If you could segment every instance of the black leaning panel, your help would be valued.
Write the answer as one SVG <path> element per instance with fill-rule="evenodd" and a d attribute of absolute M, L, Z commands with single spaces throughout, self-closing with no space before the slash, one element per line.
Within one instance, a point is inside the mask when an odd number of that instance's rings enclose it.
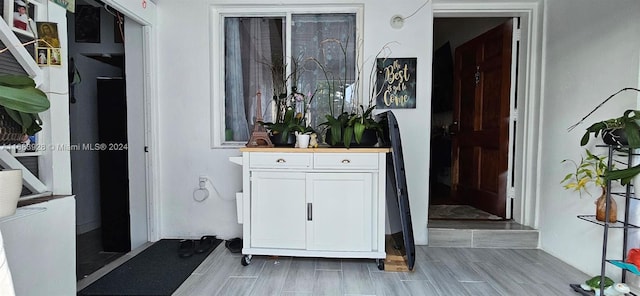
<path fill-rule="evenodd" d="M 403 237 L 403 246 L 405 250 L 407 258 L 407 263 L 409 270 L 413 270 L 415 262 L 415 246 L 410 209 L 409 202 L 402 148 L 399 126 L 395 117 L 391 110 L 378 115 L 388 122 L 388 129 L 389 143 L 392 149 L 391 159 L 386 162 L 392 162 L 393 174 L 386 176 L 392 179 L 392 184 L 397 200 L 397 204 L 388 205 L 390 210 L 395 210 L 390 206 L 397 206 L 400 216 L 400 220 Z"/>

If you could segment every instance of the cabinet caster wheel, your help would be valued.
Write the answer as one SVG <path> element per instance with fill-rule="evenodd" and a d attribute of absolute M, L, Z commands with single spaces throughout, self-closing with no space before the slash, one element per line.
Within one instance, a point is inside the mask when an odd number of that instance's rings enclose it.
<path fill-rule="evenodd" d="M 241 259 L 241 264 L 242 266 L 246 266 L 250 264 L 251 262 L 252 255 L 244 255 Z"/>
<path fill-rule="evenodd" d="M 376 259 L 377 264 L 378 268 L 378 269 L 383 271 L 384 269 L 384 259 Z"/>

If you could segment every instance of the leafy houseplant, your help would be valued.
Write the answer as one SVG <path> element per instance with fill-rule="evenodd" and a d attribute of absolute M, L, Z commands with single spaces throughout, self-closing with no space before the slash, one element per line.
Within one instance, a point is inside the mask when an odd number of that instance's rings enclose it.
<path fill-rule="evenodd" d="M 276 118 L 275 122 L 257 122 L 267 128 L 276 141 L 276 142 L 286 144 L 291 144 L 289 140 L 296 132 L 301 133 L 313 133 L 314 131 L 307 123 L 307 118 L 308 105 L 309 103 L 304 95 L 297 92 L 295 87 L 292 88 L 293 92 L 289 97 L 274 95 L 273 99 L 276 106 Z"/>
<path fill-rule="evenodd" d="M 372 146 L 378 143 L 377 138 L 383 137 L 383 124 L 377 121 L 373 117 L 373 111 L 376 106 L 374 100 L 377 96 L 377 92 L 375 83 L 375 79 L 378 69 L 374 66 L 370 74 L 369 79 L 371 90 L 368 103 L 366 109 L 363 104 L 359 104 L 360 96 L 359 91 L 361 80 L 361 69 L 357 67 L 355 77 L 351 83 L 349 83 L 345 68 L 345 73 L 334 73 L 326 69 L 324 65 L 317 60 L 314 60 L 324 74 L 325 81 L 324 88 L 321 92 L 327 94 L 331 105 L 330 114 L 325 115 L 326 121 L 319 126 L 326 126 L 326 133 L 325 142 L 332 146 L 343 146 L 348 148 L 352 145 L 363 146 Z M 347 63 L 347 47 L 340 40 L 334 39 L 327 39 L 322 43 L 336 43 L 341 50 L 342 56 L 345 66 Z M 347 93 L 351 93 L 351 100 L 355 99 L 356 103 L 351 108 L 347 108 Z M 376 54 L 376 58 L 384 53 L 388 55 L 389 51 L 388 43 Z M 367 133 L 371 134 L 375 133 L 375 137 L 370 136 L 371 143 L 362 143 Z M 334 102 L 338 102 L 339 106 L 333 106 Z"/>
<path fill-rule="evenodd" d="M 566 190 L 571 190 L 578 191 L 581 197 L 583 192 L 591 195 L 588 188 L 592 184 L 600 188 L 602 193 L 596 201 L 596 219 L 600 221 L 605 221 L 606 213 L 606 204 L 607 194 L 606 190 L 607 182 L 604 175 L 607 170 L 606 157 L 593 154 L 587 149 L 585 149 L 587 157 L 582 157 L 580 163 L 578 163 L 570 159 L 563 160 L 562 163 L 571 162 L 574 167 L 574 171 L 566 175 L 561 182 Z M 617 206 L 614 200 L 611 198 L 609 217 L 609 222 L 615 222 L 617 219 Z"/>
<path fill-rule="evenodd" d="M 269 130 L 274 137 L 279 137 L 279 141 L 282 143 L 288 143 L 288 139 L 296 132 L 303 133 L 311 133 L 315 131 L 312 128 L 306 125 L 306 121 L 302 113 L 296 113 L 294 107 L 287 107 L 287 108 L 283 116 L 283 119 L 277 122 L 259 122 Z"/>
<path fill-rule="evenodd" d="M 582 193 L 586 193 L 590 195 L 588 188 L 589 183 L 601 188 L 604 192 L 606 185 L 606 181 L 603 176 L 603 175 L 607 168 L 605 161 L 606 157 L 595 155 L 585 148 L 587 158 L 582 157 L 580 163 L 575 162 L 574 160 L 568 159 L 563 160 L 562 163 L 566 163 L 568 162 L 572 163 L 574 167 L 574 171 L 566 175 L 561 182 L 567 190 L 571 189 L 579 192 L 582 198 Z"/>
<path fill-rule="evenodd" d="M 383 131 L 382 126 L 379 122 L 375 121 L 371 115 L 375 105 L 368 107 L 365 111 L 363 106 L 360 105 L 360 112 L 342 112 L 337 118 L 331 115 L 326 115 L 327 121 L 321 124 L 327 127 L 327 142 L 334 146 L 341 144 L 348 148 L 353 144 L 352 137 L 358 145 L 361 143 L 366 130 L 375 131 L 377 135 L 381 135 Z"/>
<path fill-rule="evenodd" d="M 637 148 L 640 148 L 640 125 L 637 123 L 640 122 L 640 110 L 626 110 L 621 117 L 613 118 L 597 122 L 588 127 L 580 142 L 582 147 L 587 144 L 592 133 L 595 137 L 601 136 L 605 143 L 618 146 L 626 146 L 629 150 Z M 615 170 L 606 170 L 604 174 L 605 180 L 620 180 L 622 185 L 628 184 L 634 177 L 640 173 L 640 164 L 626 169 Z M 640 92 L 640 89 L 628 87 L 620 90 L 611 95 L 585 116 L 580 121 L 569 128 L 571 130 L 581 123 L 604 104 L 615 96 L 623 92 L 630 90 Z"/>
<path fill-rule="evenodd" d="M 37 113 L 49 110 L 50 104 L 45 93 L 37 89 L 33 79 L 24 75 L 0 75 L 0 107 L 5 109 L 10 118 L 21 126 L 23 135 L 33 135 L 42 129 L 42 122 Z"/>

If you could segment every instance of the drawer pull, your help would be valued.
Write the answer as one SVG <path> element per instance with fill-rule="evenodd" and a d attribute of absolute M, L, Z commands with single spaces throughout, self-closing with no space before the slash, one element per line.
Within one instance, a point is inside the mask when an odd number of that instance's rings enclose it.
<path fill-rule="evenodd" d="M 307 203 L 307 221 L 312 221 L 312 203 Z"/>
<path fill-rule="evenodd" d="M 344 164 L 348 164 L 352 162 L 348 159 L 343 159 L 341 162 Z"/>
<path fill-rule="evenodd" d="M 280 158 L 275 161 L 278 163 L 286 163 L 286 160 L 281 158 Z"/>

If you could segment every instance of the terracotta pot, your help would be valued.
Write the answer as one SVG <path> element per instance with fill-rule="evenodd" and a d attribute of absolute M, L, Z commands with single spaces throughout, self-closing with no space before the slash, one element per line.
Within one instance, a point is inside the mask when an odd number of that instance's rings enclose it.
<path fill-rule="evenodd" d="M 606 217 L 606 202 L 607 198 L 606 189 L 602 187 L 602 195 L 595 201 L 596 207 L 596 220 L 605 222 Z M 612 223 L 617 221 L 617 204 L 613 198 L 610 198 L 609 213 L 609 217 L 608 222 L 612 222 Z"/>
<path fill-rule="evenodd" d="M 0 218 L 3 217 L 13 215 L 16 211 L 18 200 L 20 196 L 22 189 L 22 170 L 2 170 L 0 173 Z"/>

